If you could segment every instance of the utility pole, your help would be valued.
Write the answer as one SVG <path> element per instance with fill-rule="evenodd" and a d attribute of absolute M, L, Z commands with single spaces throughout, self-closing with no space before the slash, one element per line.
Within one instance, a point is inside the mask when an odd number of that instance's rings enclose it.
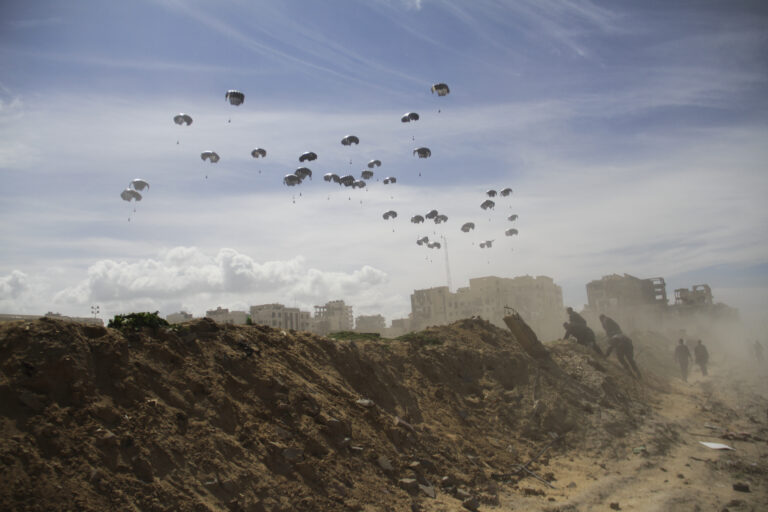
<path fill-rule="evenodd" d="M 448 291 L 450 292 L 452 287 L 451 276 L 450 271 L 448 251 L 448 244 L 447 239 L 444 235 L 440 235 L 444 243 L 445 257 L 446 274 Z"/>

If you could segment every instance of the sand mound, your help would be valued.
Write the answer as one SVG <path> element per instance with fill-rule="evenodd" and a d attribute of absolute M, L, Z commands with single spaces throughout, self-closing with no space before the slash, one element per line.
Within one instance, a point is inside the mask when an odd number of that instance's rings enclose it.
<path fill-rule="evenodd" d="M 461 502 L 495 504 L 499 483 L 512 484 L 527 474 L 515 470 L 551 442 L 551 451 L 599 449 L 637 426 L 648 410 L 642 385 L 627 376 L 619 366 L 569 342 L 548 345 L 551 360 L 532 359 L 509 332 L 477 318 L 428 329 L 397 340 L 339 340 L 259 326 L 221 326 L 203 319 L 172 328 L 125 333 L 111 329 L 43 319 L 0 325 L 0 501 L 17 510 L 265 511 L 290 510 L 404 510 L 427 507 L 437 493 Z M 528 468 L 547 479 L 546 455 Z"/>

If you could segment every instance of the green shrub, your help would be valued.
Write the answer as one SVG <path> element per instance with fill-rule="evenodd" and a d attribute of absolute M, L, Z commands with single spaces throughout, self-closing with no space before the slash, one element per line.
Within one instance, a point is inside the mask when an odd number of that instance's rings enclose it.
<path fill-rule="evenodd" d="M 124 315 L 116 315 L 113 319 L 109 321 L 107 327 L 117 329 L 121 331 L 136 331 L 142 328 L 147 327 L 152 329 L 156 329 L 160 327 L 166 327 L 170 325 L 166 320 L 160 317 L 157 311 L 153 313 L 146 312 L 136 313 L 132 313 Z"/>

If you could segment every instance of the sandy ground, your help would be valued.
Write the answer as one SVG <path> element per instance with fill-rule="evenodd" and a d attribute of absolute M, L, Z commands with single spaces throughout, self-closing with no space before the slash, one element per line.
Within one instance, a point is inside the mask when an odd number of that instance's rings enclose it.
<path fill-rule="evenodd" d="M 768 378 L 765 368 L 761 375 L 755 367 L 745 369 L 721 360 L 710 368 L 709 376 L 703 377 L 696 367 L 685 384 L 681 379 L 672 380 L 670 392 L 654 394 L 653 413 L 639 430 L 626 436 L 615 446 L 599 452 L 553 457 L 542 471 L 552 471 L 557 479 L 554 490 L 529 477 L 517 484 L 543 492 L 544 496 L 520 496 L 518 491 L 500 493 L 500 510 L 588 511 L 593 510 L 674 511 L 768 511 Z M 700 441 L 724 443 L 735 450 L 713 450 L 702 445 Z M 751 492 L 739 492 L 732 487 L 737 483 L 747 484 Z M 733 432 L 744 439 L 723 439 Z"/>

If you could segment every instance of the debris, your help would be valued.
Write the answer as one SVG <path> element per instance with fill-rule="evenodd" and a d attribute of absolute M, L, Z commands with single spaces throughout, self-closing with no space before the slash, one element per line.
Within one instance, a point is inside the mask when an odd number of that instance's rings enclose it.
<path fill-rule="evenodd" d="M 479 501 L 474 497 L 469 497 L 462 502 L 462 505 L 464 508 L 473 512 L 477 511 L 479 506 Z"/>
<path fill-rule="evenodd" d="M 711 449 L 718 450 L 733 450 L 735 449 L 727 445 L 719 443 L 705 442 L 700 441 L 700 445 L 701 444 Z"/>
<path fill-rule="evenodd" d="M 732 487 L 735 491 L 744 492 L 751 492 L 749 484 L 741 482 L 736 482 L 738 483 L 734 483 Z"/>
<path fill-rule="evenodd" d="M 419 485 L 416 479 L 410 478 L 404 478 L 398 480 L 398 486 L 410 494 L 416 494 L 419 490 Z"/>
<path fill-rule="evenodd" d="M 368 399 L 358 399 L 357 401 L 356 399 L 356 404 L 363 407 L 368 408 L 374 407 L 375 404 L 372 400 Z"/>
<path fill-rule="evenodd" d="M 618 502 L 613 502 L 611 503 L 610 504 L 610 508 L 614 510 L 621 510 L 620 505 Z"/>
<path fill-rule="evenodd" d="M 646 446 L 642 445 L 643 446 L 640 446 L 633 448 L 633 452 L 634 454 L 647 453 L 647 449 Z"/>

